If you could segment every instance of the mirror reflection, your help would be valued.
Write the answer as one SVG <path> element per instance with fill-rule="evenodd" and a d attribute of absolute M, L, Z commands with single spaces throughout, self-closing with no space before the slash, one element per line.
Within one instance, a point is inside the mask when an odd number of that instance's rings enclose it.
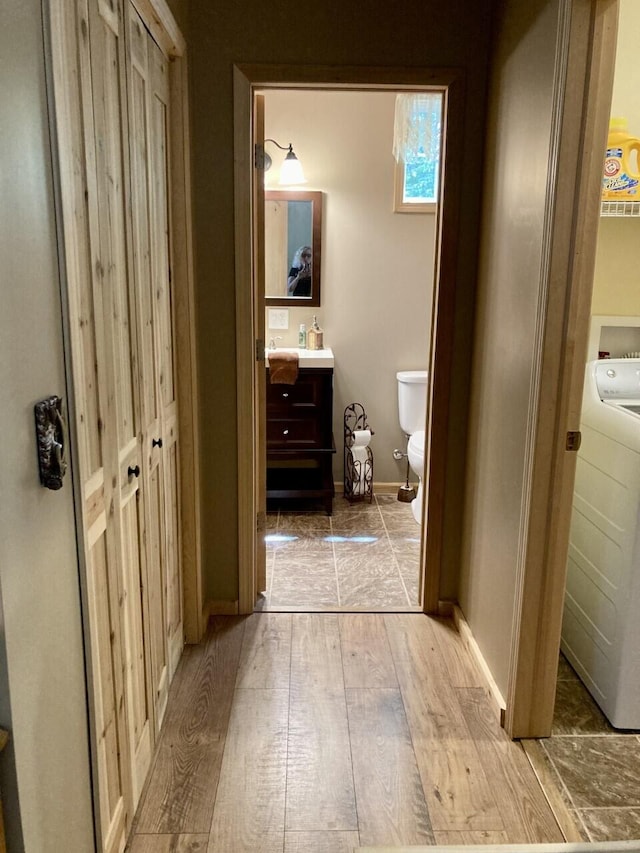
<path fill-rule="evenodd" d="M 301 305 L 320 306 L 321 217 L 322 197 L 321 192 L 265 191 L 265 296 L 268 304 Z"/>

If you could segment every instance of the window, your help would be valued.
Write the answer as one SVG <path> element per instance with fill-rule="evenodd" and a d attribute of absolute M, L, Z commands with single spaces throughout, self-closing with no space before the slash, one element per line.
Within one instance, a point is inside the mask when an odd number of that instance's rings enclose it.
<path fill-rule="evenodd" d="M 397 95 L 394 132 L 395 182 L 394 212 L 434 212 L 438 199 L 441 139 L 442 92 L 431 92 L 412 95 Z"/>

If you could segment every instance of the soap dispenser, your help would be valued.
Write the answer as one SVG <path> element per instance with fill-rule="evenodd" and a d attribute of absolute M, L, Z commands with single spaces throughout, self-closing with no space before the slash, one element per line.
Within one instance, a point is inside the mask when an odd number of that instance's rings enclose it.
<path fill-rule="evenodd" d="M 313 317 L 313 323 L 307 335 L 307 347 L 311 350 L 318 350 L 323 349 L 323 333 L 318 324 L 316 314 Z"/>

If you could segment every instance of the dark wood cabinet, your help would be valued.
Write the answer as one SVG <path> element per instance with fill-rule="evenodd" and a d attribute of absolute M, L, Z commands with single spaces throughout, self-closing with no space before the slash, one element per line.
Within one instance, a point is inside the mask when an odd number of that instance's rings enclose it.
<path fill-rule="evenodd" d="M 332 462 L 335 451 L 332 429 L 333 391 L 333 367 L 318 368 L 301 368 L 295 385 L 271 384 L 267 367 L 266 418 L 267 465 L 267 500 L 270 507 L 286 503 L 291 509 L 308 508 L 320 502 L 331 515 L 334 490 Z"/>

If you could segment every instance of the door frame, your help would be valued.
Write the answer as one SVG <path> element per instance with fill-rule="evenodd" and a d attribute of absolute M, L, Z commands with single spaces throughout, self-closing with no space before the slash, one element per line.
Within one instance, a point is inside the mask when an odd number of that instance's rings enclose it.
<path fill-rule="evenodd" d="M 560 61 L 556 70 L 555 120 L 553 146 L 555 181 L 547 201 L 547 229 L 543 275 L 546 279 L 547 295 L 538 313 L 538 357 L 535 381 L 537 397 L 527 440 L 525 480 L 517 561 L 516 591 L 505 721 L 506 731 L 515 738 L 548 736 L 551 732 L 555 698 L 576 455 L 567 449 L 567 432 L 579 430 L 600 206 L 602 163 L 606 143 L 615 61 L 618 0 L 565 0 L 562 11 Z"/>
<path fill-rule="evenodd" d="M 441 89 L 444 95 L 446 131 L 443 135 L 441 202 L 438 206 L 436 229 L 436 252 L 431 335 L 429 345 L 429 401 L 427 419 L 427 446 L 424 483 L 425 499 L 420 567 L 423 611 L 437 614 L 439 606 L 444 514 L 442 498 L 445 492 L 455 304 L 462 144 L 454 144 L 461 139 L 464 119 L 464 75 L 458 68 L 354 67 L 258 65 L 234 65 L 234 170 L 236 339 L 238 442 L 238 545 L 239 613 L 252 613 L 257 595 L 257 540 L 259 524 L 257 427 L 259 398 L 254 375 L 255 360 L 261 356 L 257 335 L 257 312 L 265 308 L 256 304 L 255 291 L 252 178 L 254 165 L 252 116 L 255 91 L 271 88 L 372 91 L 419 91 L 431 88 Z"/>

